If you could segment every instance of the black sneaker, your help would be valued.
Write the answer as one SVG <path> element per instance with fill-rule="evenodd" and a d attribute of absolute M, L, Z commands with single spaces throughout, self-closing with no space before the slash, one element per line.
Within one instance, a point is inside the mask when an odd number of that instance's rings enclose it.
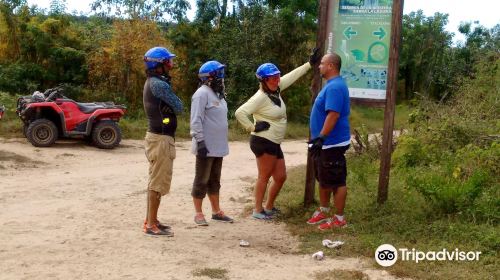
<path fill-rule="evenodd" d="M 264 211 L 266 215 L 271 216 L 275 216 L 281 214 L 281 210 L 277 209 L 279 208 L 274 207 L 270 210 L 264 208 Z"/>
<path fill-rule="evenodd" d="M 155 225 L 154 224 L 151 228 L 146 226 L 144 229 L 144 233 L 147 235 L 154 236 L 160 236 L 173 237 L 174 235 L 174 233 L 170 231 L 166 230 L 161 230 Z"/>
<path fill-rule="evenodd" d="M 225 215 L 223 211 L 218 212 L 220 213 L 212 214 L 212 220 L 220 221 L 222 222 L 233 223 L 233 219 Z"/>
<path fill-rule="evenodd" d="M 157 226 L 160 230 L 169 231 L 171 230 L 171 227 L 169 225 L 163 224 L 162 223 L 158 221 Z"/>
<path fill-rule="evenodd" d="M 157 221 L 156 226 L 161 230 L 167 230 L 167 231 L 171 230 L 171 227 L 165 224 L 160 223 L 162 222 Z M 143 226 L 144 230 L 146 228 L 147 222 L 145 219 Z"/>

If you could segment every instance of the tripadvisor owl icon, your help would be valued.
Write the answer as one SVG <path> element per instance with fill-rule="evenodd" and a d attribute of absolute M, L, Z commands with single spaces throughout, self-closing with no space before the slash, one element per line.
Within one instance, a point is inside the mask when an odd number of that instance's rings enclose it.
<path fill-rule="evenodd" d="M 382 266 L 387 267 L 391 266 L 396 263 L 398 256 L 396 248 L 390 244 L 383 244 L 378 247 L 375 252 L 375 259 L 378 264 Z"/>

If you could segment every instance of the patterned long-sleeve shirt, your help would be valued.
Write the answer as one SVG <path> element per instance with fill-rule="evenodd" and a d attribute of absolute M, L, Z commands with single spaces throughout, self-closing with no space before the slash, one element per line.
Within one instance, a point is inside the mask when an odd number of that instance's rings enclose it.
<path fill-rule="evenodd" d="M 152 94 L 156 97 L 160 99 L 168 105 L 173 110 L 175 114 L 179 114 L 183 112 L 183 104 L 181 100 L 177 97 L 168 83 L 156 77 L 152 77 L 150 83 Z"/>

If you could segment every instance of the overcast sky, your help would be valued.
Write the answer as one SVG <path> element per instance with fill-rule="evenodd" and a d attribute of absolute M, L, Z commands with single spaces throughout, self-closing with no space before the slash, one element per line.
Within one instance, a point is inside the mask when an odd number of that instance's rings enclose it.
<path fill-rule="evenodd" d="M 498 11 L 498 0 L 473 0 L 475 1 L 465 0 L 406 0 L 404 3 L 404 13 L 406 14 L 419 9 L 423 10 L 426 16 L 430 16 L 437 12 L 449 14 L 449 22 L 447 26 L 448 31 L 458 34 L 457 29 L 461 21 L 474 21 L 478 20 L 484 26 L 491 28 L 495 25 L 500 23 L 500 14 Z M 67 0 L 67 11 L 69 12 L 78 11 L 76 12 L 90 13 L 90 4 L 93 0 Z M 29 5 L 37 5 L 41 8 L 48 8 L 51 0 L 28 0 Z M 188 11 L 188 18 L 192 19 L 194 16 L 194 10 Z M 195 7 L 195 0 L 190 0 L 193 10 Z M 456 40 L 462 38 L 454 38 Z"/>

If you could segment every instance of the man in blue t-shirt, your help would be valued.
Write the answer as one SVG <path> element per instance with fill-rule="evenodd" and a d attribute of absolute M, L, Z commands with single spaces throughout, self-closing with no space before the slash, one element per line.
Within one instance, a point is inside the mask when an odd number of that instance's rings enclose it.
<path fill-rule="evenodd" d="M 314 101 L 310 119 L 311 140 L 309 142 L 309 150 L 314 160 L 315 176 L 319 182 L 320 206 L 306 223 L 311 224 L 320 224 L 319 229 L 324 230 L 336 227 L 342 227 L 347 224 L 343 214 L 347 192 L 346 181 L 347 172 L 345 154 L 350 144 L 350 127 L 349 123 L 350 105 L 348 88 L 343 78 L 339 75 L 341 66 L 341 57 L 334 53 L 323 56 L 319 67 L 320 73 L 327 82 Z M 334 193 L 334 204 L 336 211 L 334 217 L 328 218 L 331 193 Z"/>

